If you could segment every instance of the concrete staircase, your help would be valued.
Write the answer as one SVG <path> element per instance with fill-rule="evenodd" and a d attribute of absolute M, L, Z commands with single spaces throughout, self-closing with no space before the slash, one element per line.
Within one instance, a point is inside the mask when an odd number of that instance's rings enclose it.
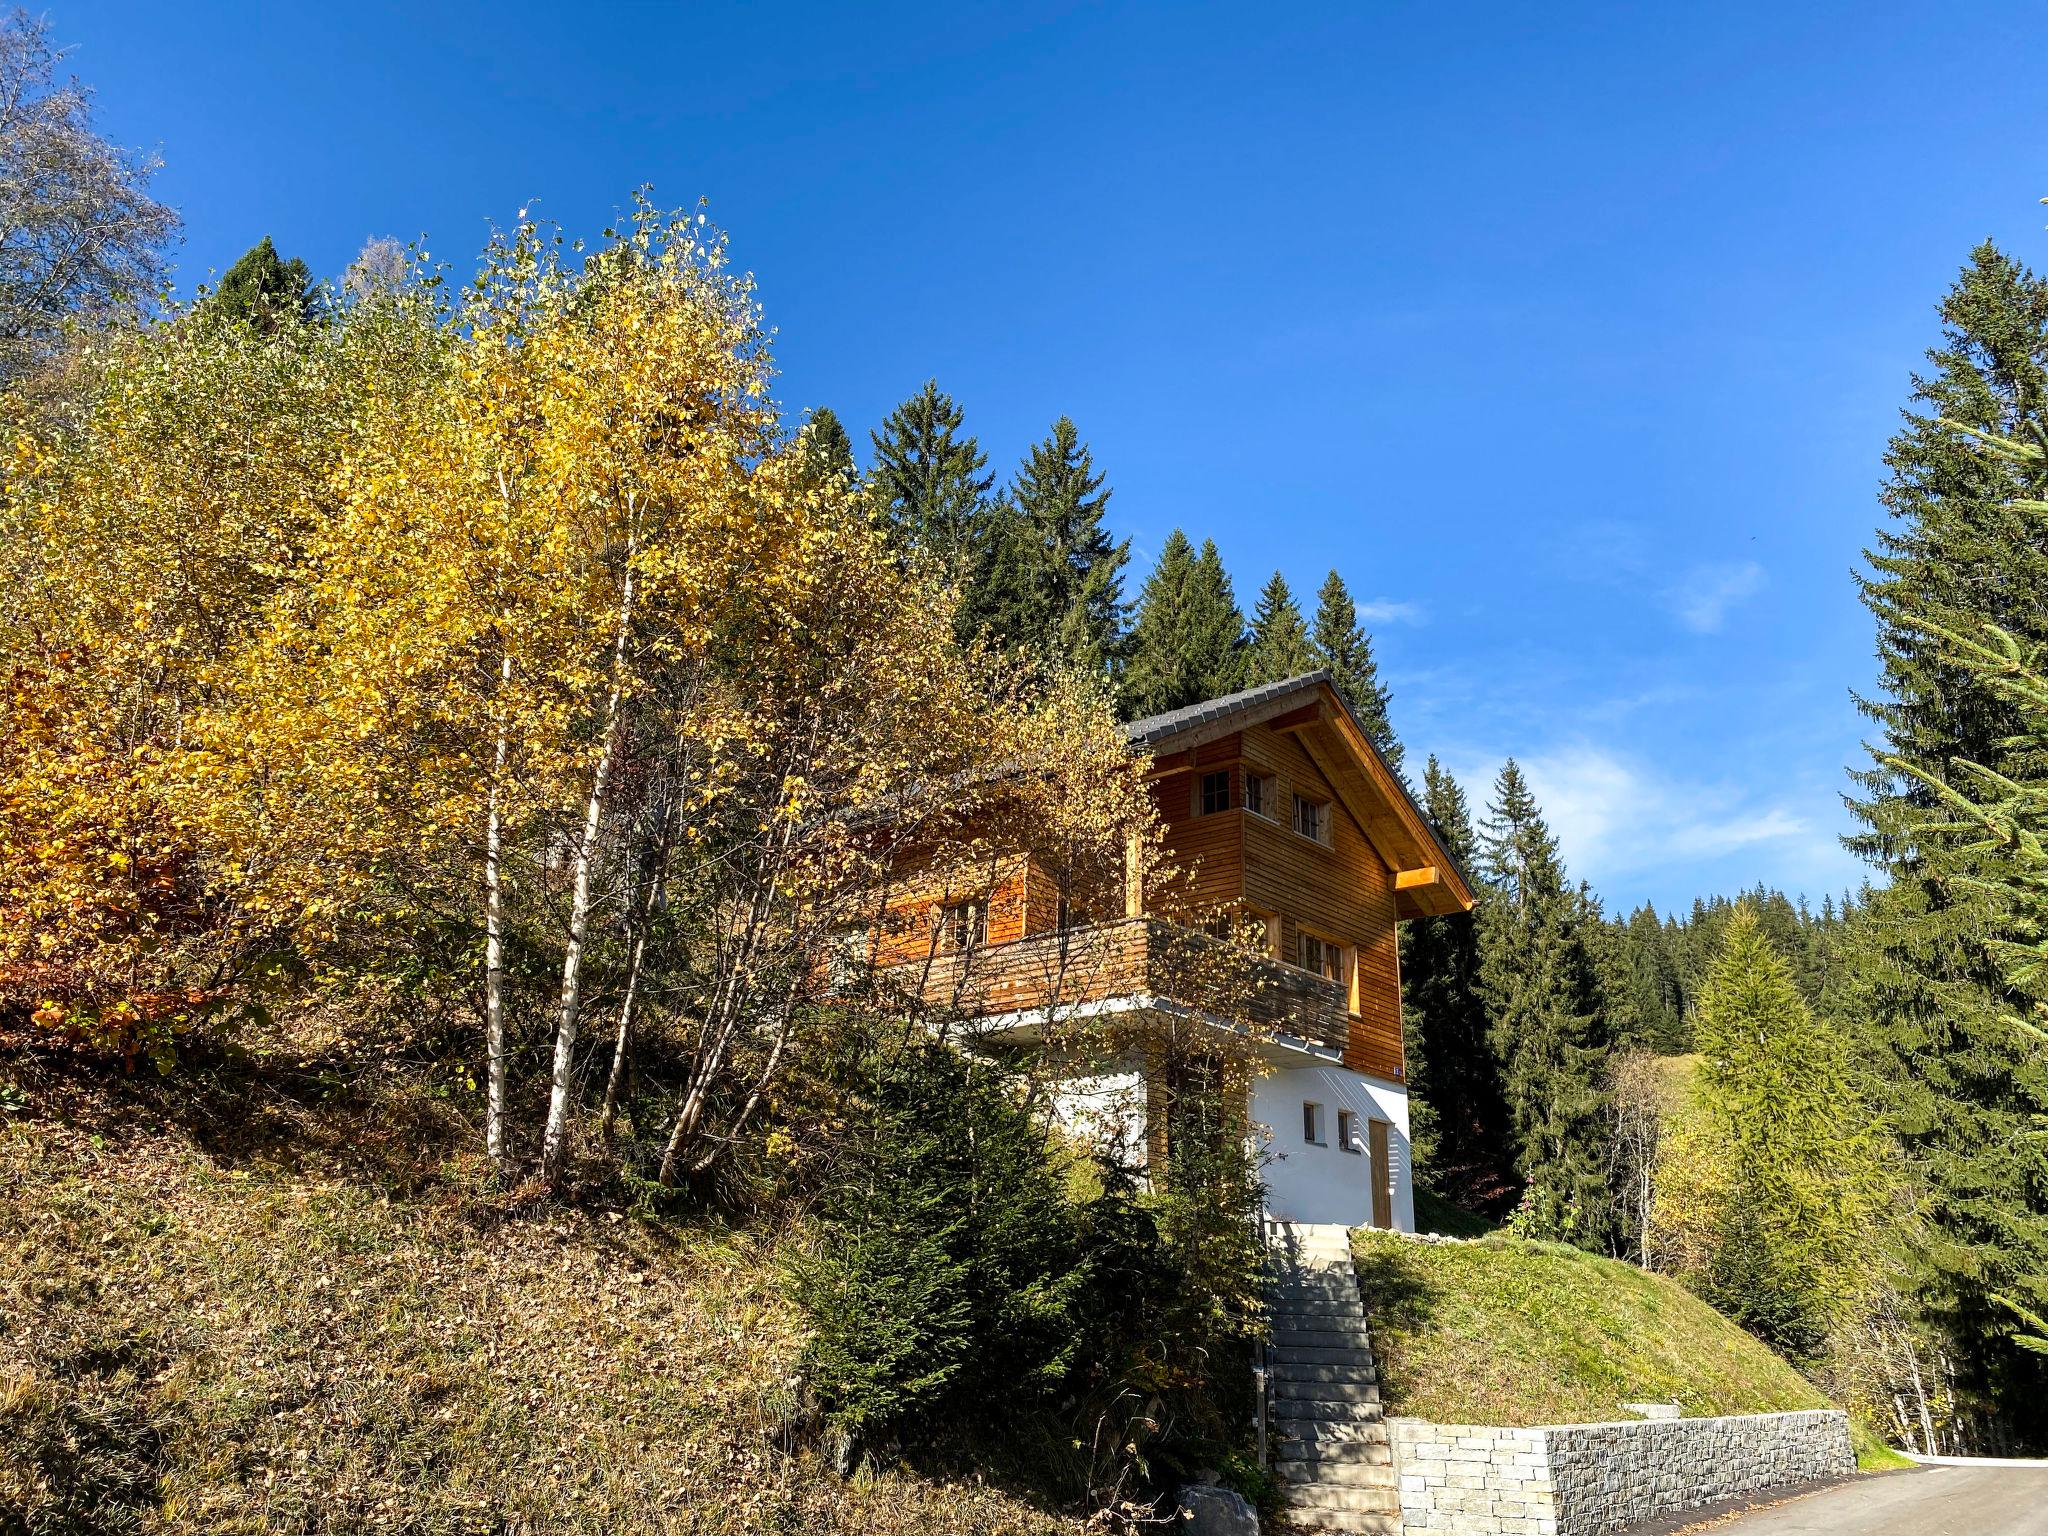
<path fill-rule="evenodd" d="M 1398 1492 L 1368 1332 L 1352 1266 L 1348 1230 L 1343 1226 L 1269 1222 L 1267 1230 L 1277 1269 L 1272 1305 L 1273 1343 L 1268 1355 L 1269 1443 L 1275 1475 L 1290 1488 L 1290 1515 L 1305 1528 L 1357 1536 L 1399 1536 L 1401 1524 Z"/>

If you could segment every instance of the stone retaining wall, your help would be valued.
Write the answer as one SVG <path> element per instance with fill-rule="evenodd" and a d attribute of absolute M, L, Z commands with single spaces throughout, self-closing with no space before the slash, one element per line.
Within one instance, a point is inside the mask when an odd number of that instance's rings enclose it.
<path fill-rule="evenodd" d="M 1431 1536 L 1594 1536 L 1652 1517 L 1691 1510 L 1717 1501 L 1854 1472 L 1846 1415 L 1839 1409 L 1775 1414 L 1522 1428 L 1440 1425 L 1412 1419 L 1388 1419 L 1405 1532 Z"/>

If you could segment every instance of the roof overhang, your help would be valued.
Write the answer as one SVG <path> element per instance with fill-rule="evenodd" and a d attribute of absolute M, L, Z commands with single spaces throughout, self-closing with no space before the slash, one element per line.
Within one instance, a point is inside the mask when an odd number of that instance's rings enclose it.
<path fill-rule="evenodd" d="M 1397 774 L 1386 763 L 1324 672 L 1279 685 L 1270 685 L 1190 711 L 1136 723 L 1129 729 L 1135 747 L 1152 755 L 1157 772 L 1178 772 L 1192 767 L 1197 748 L 1259 724 L 1295 736 L 1393 874 L 1397 912 L 1402 919 L 1470 911 L 1476 901 L 1471 888 Z"/>

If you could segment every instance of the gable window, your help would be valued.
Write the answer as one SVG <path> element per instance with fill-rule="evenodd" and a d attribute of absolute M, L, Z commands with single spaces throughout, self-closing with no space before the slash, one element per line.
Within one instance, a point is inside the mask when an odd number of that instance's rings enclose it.
<path fill-rule="evenodd" d="M 987 939 L 987 915 L 985 903 L 977 901 L 966 901 L 947 905 L 942 909 L 940 937 L 942 949 L 947 952 L 961 952 L 984 944 Z"/>
<path fill-rule="evenodd" d="M 1244 779 L 1244 805 L 1246 810 L 1268 819 L 1277 819 L 1278 811 L 1275 781 L 1271 775 L 1247 773 Z"/>
<path fill-rule="evenodd" d="M 1305 1142 L 1312 1145 L 1325 1145 L 1324 1130 L 1323 1107 L 1319 1102 L 1305 1101 L 1303 1105 L 1303 1130 Z"/>
<path fill-rule="evenodd" d="M 1332 981 L 1342 981 L 1344 972 L 1342 947 L 1314 935 L 1302 932 L 1298 940 L 1299 966 Z"/>
<path fill-rule="evenodd" d="M 1198 796 L 1199 814 L 1206 816 L 1228 811 L 1231 807 L 1230 791 L 1231 787 L 1231 776 L 1228 770 L 1203 774 L 1199 783 Z"/>
<path fill-rule="evenodd" d="M 1330 806 L 1325 802 L 1315 801 L 1297 793 L 1293 798 L 1293 827 L 1298 834 L 1326 845 L 1330 842 Z"/>
<path fill-rule="evenodd" d="M 1338 1112 L 1337 1139 L 1338 1145 L 1343 1151 L 1357 1155 L 1363 1155 L 1363 1149 L 1358 1136 L 1357 1117 L 1354 1111 L 1343 1109 Z"/>

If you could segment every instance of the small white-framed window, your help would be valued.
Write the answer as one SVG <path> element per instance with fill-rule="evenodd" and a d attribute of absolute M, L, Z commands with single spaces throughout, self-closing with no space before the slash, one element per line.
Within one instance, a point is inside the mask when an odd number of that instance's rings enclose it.
<path fill-rule="evenodd" d="M 941 947 L 948 952 L 961 952 L 980 946 L 987 941 L 987 910 L 984 902 L 970 900 L 949 904 L 943 908 L 941 916 Z"/>
<path fill-rule="evenodd" d="M 1293 796 L 1293 828 L 1300 835 L 1327 846 L 1330 841 L 1330 808 L 1327 802 L 1316 801 L 1298 793 Z"/>
<path fill-rule="evenodd" d="M 1342 1108 L 1338 1113 L 1337 1126 L 1337 1139 L 1339 1147 L 1345 1152 L 1363 1156 L 1364 1151 L 1358 1132 L 1357 1117 L 1354 1111 Z"/>
<path fill-rule="evenodd" d="M 1304 1101 L 1303 1106 L 1303 1126 L 1304 1142 L 1313 1145 L 1325 1145 L 1324 1124 L 1324 1105 L 1313 1101 Z"/>
<path fill-rule="evenodd" d="M 1231 776 L 1228 770 L 1201 774 L 1197 787 L 1197 809 L 1199 814 L 1205 816 L 1222 813 L 1231 809 Z"/>
<path fill-rule="evenodd" d="M 1278 820 L 1277 790 L 1276 781 L 1272 775 L 1247 772 L 1244 778 L 1244 806 L 1247 811 L 1269 820 Z"/>

